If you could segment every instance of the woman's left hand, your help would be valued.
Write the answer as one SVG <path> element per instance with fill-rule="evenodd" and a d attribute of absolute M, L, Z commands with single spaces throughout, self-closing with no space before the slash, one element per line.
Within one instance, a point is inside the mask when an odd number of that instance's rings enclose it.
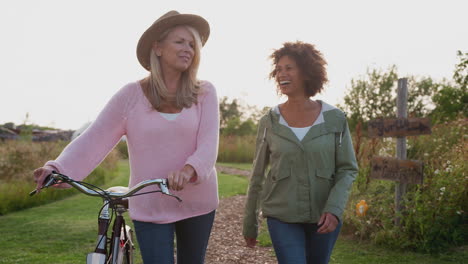
<path fill-rule="evenodd" d="M 336 216 L 330 213 L 326 212 L 327 213 L 323 213 L 319 221 L 318 225 L 319 227 L 317 231 L 318 233 L 323 234 L 329 233 L 334 231 L 339 223 L 338 220 Z"/>
<path fill-rule="evenodd" d="M 196 173 L 194 168 L 193 167 L 189 165 L 185 165 L 183 169 L 179 171 L 170 172 L 168 176 L 168 179 L 169 189 L 176 191 L 179 191 L 183 189 L 188 182 L 191 182 L 193 177 L 196 177 Z"/>

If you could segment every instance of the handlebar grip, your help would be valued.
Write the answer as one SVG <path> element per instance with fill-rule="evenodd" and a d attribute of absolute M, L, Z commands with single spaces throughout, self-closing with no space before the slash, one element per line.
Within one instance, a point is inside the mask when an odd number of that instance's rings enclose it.
<path fill-rule="evenodd" d="M 52 175 L 51 173 L 50 175 L 49 175 L 45 178 L 44 183 L 42 188 L 46 188 L 52 185 L 56 184 L 57 181 L 56 180 Z"/>
<path fill-rule="evenodd" d="M 44 180 L 41 189 L 46 188 L 56 183 L 56 181 L 52 174 L 49 174 Z M 29 193 L 30 197 L 31 196 L 35 195 L 38 191 L 37 189 L 36 189 Z M 55 173 L 54 171 L 53 173 Z"/>

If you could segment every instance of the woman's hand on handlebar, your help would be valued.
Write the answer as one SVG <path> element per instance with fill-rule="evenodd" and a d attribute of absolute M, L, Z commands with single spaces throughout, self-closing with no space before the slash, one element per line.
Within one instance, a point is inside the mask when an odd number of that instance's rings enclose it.
<path fill-rule="evenodd" d="M 44 184 L 44 181 L 48 175 L 52 174 L 52 173 L 54 170 L 54 168 L 50 166 L 44 166 L 34 170 L 34 180 L 36 183 L 36 188 L 37 192 L 40 192 L 40 190 Z M 52 187 L 59 188 L 67 188 L 71 187 L 67 184 L 63 183 L 59 184 L 56 184 Z"/>
<path fill-rule="evenodd" d="M 196 179 L 196 172 L 194 168 L 190 165 L 185 165 L 183 169 L 179 171 L 170 172 L 168 176 L 168 185 L 169 189 L 176 191 L 179 191 L 183 189 L 188 182 L 194 182 Z"/>

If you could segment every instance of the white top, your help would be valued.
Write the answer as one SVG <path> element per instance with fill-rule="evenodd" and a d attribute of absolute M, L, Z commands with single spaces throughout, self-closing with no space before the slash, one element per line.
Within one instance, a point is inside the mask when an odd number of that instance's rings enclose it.
<path fill-rule="evenodd" d="M 315 121 L 311 126 L 303 127 L 291 127 L 286 121 L 281 114 L 279 110 L 279 105 L 275 106 L 274 111 L 280 116 L 279 121 L 279 123 L 288 127 L 289 127 L 299 140 L 300 141 L 303 139 L 312 126 L 314 126 L 320 124 L 324 122 L 323 112 L 326 111 L 333 109 L 334 107 L 323 102 L 318 100 L 318 101 L 322 106 L 321 110 L 319 114 L 319 115 Z"/>
<path fill-rule="evenodd" d="M 299 140 L 300 142 L 303 139 L 312 126 L 308 126 L 308 127 L 299 128 L 295 127 L 289 127 L 294 133 Z"/>
<path fill-rule="evenodd" d="M 162 116 L 166 119 L 170 121 L 171 121 L 175 120 L 180 113 L 165 113 L 159 112 L 161 115 Z"/>

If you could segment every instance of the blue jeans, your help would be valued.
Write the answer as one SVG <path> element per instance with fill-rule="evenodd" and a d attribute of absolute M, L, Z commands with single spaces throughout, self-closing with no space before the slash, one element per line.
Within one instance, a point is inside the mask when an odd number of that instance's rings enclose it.
<path fill-rule="evenodd" d="M 166 264 L 174 264 L 174 233 L 176 233 L 177 243 L 177 264 L 192 264 L 204 263 L 205 254 L 212 226 L 214 221 L 215 211 L 210 212 L 212 213 L 181 220 L 173 223 L 163 224 L 159 224 L 136 221 L 133 221 L 137 238 L 144 263 L 151 264 L 161 263 Z"/>
<path fill-rule="evenodd" d="M 276 255 L 279 264 L 327 264 L 330 258 L 332 250 L 339 234 L 341 227 L 341 221 L 333 232 L 325 234 L 320 234 L 316 232 L 318 228 L 317 224 L 297 223 L 286 223 L 274 218 L 268 217 L 267 222 L 270 235 Z"/>

